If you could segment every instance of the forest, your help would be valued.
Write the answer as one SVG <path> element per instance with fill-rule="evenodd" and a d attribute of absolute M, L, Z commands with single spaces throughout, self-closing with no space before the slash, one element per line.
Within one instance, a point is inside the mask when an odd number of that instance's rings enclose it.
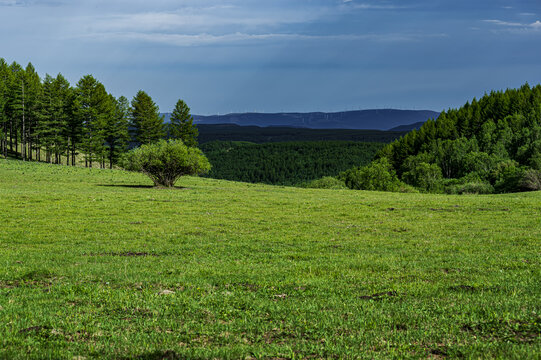
<path fill-rule="evenodd" d="M 257 182 L 281 185 L 295 185 L 326 176 L 333 176 L 356 165 L 364 165 L 369 163 L 385 144 L 374 142 L 328 141 L 310 142 L 290 142 L 258 144 L 247 142 L 231 142 L 216 141 L 203 144 L 201 148 L 213 166 L 207 177 L 256 183 Z"/>
<path fill-rule="evenodd" d="M 241 126 L 233 124 L 198 124 L 199 135 L 198 140 L 200 144 L 215 141 L 246 141 L 254 143 L 284 142 L 295 141 L 346 141 L 369 142 L 376 142 L 389 143 L 400 138 L 408 132 L 406 131 L 357 130 L 353 129 L 315 129 L 288 127 L 275 127 Z"/>
<path fill-rule="evenodd" d="M 397 191 L 419 190 L 423 192 L 450 193 L 501 193 L 534 190 L 541 190 L 541 85 L 531 87 L 527 83 L 518 89 L 509 89 L 505 91 L 493 91 L 478 100 L 474 99 L 458 109 L 450 109 L 441 113 L 436 120 L 429 120 L 418 130 L 411 131 L 400 139 L 385 146 L 378 154 L 375 161 L 368 166 L 353 168 L 343 173 L 339 177 L 349 188 L 358 189 Z"/>
<path fill-rule="evenodd" d="M 24 160 L 35 160 L 58 164 L 63 163 L 74 166 L 82 163 L 86 166 L 112 167 L 129 148 L 142 144 L 148 144 L 163 138 L 168 134 L 179 133 L 165 127 L 157 105 L 153 101 L 151 97 L 142 90 L 138 91 L 130 103 L 124 95 L 117 98 L 107 92 L 103 84 L 90 75 L 83 76 L 73 87 L 61 73 L 54 77 L 48 74 L 42 80 L 31 63 L 24 68 L 15 62 L 9 65 L 0 57 L 0 154 L 4 157 L 11 156 Z M 174 112 L 188 113 L 190 108 L 180 99 Z"/>

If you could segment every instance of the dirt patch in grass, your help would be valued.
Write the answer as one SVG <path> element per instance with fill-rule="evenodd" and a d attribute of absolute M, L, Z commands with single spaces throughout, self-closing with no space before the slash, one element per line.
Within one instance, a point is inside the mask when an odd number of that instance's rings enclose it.
<path fill-rule="evenodd" d="M 504 341 L 516 343 L 533 343 L 539 340 L 541 336 L 541 316 L 538 316 L 531 319 L 513 319 L 509 320 L 497 319 L 491 321 L 472 324 L 464 324 L 461 328 L 462 331 L 472 333 L 485 339 L 489 339 L 499 341 Z"/>
<path fill-rule="evenodd" d="M 360 299 L 367 300 L 382 300 L 386 298 L 393 298 L 398 296 L 399 294 L 395 291 L 387 291 L 389 292 L 374 293 L 376 294 L 360 296 Z"/>
<path fill-rule="evenodd" d="M 263 334 L 263 338 L 266 344 L 273 344 L 280 345 L 284 344 L 288 342 L 292 339 L 296 339 L 296 334 L 293 333 L 289 331 L 283 329 L 273 328 L 273 329 L 268 331 Z"/>
<path fill-rule="evenodd" d="M 125 257 L 146 257 L 150 256 L 153 257 L 157 257 L 161 255 L 159 255 L 154 253 L 142 252 L 130 251 L 127 251 L 123 252 L 119 252 L 97 253 L 91 253 L 86 256 L 100 256 Z"/>
<path fill-rule="evenodd" d="M 481 211 L 497 211 L 508 212 L 511 210 L 508 208 L 479 208 L 476 210 Z"/>
<path fill-rule="evenodd" d="M 47 331 L 51 329 L 51 327 L 47 326 L 35 326 L 31 327 L 19 330 L 19 333 L 23 334 L 26 333 L 36 333 L 40 332 L 44 330 L 48 330 Z"/>
<path fill-rule="evenodd" d="M 54 280 L 57 279 L 54 274 L 47 270 L 35 270 L 28 272 L 16 279 L 10 280 L 0 280 L 0 289 L 8 289 L 20 287 L 24 286 L 35 287 L 48 287 L 52 286 Z"/>
<path fill-rule="evenodd" d="M 157 350 L 159 351 L 150 352 L 138 355 L 127 357 L 123 357 L 119 359 L 123 360 L 133 359 L 144 360 L 178 360 L 186 358 L 172 350 Z"/>
<path fill-rule="evenodd" d="M 479 288 L 473 286 L 467 285 L 455 285 L 457 286 L 452 286 L 448 288 L 448 290 L 458 292 L 476 292 L 480 290 Z"/>

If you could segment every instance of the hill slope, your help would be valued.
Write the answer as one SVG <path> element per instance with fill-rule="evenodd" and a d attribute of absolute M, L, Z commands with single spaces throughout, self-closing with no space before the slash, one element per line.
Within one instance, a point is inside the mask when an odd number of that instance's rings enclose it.
<path fill-rule="evenodd" d="M 150 188 L 151 182 L 140 174 L 0 160 L 0 348 L 0 358 L 137 358 L 141 359 L 184 358 L 357 358 L 447 357 L 536 359 L 541 355 L 540 277 L 541 226 L 539 216 L 541 193 L 478 197 L 296 189 L 185 177 L 178 183 L 185 189 L 163 190 Z"/>

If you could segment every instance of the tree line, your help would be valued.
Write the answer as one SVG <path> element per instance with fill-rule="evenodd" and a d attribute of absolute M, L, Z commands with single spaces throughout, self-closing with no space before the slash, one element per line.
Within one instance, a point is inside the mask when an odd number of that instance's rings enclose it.
<path fill-rule="evenodd" d="M 112 167 L 129 148 L 143 144 L 150 144 L 166 137 L 181 139 L 187 146 L 197 146 L 197 130 L 193 123 L 189 108 L 184 101 L 178 100 L 173 113 L 170 124 L 165 124 L 158 107 L 147 93 L 140 89 L 130 103 L 126 97 L 122 96 L 116 98 L 105 90 L 105 86 L 91 75 L 83 76 L 73 87 L 61 73 L 54 77 L 47 74 L 42 80 L 30 62 L 25 68 L 15 62 L 9 64 L 0 57 L 0 154 L 7 158 L 8 154 L 24 160 L 39 160 L 59 164 L 64 157 L 66 165 L 75 165 L 81 156 L 86 166 Z"/>
<path fill-rule="evenodd" d="M 270 143 L 260 144 L 245 142 L 214 141 L 209 143 L 202 144 L 201 148 L 213 166 L 207 176 L 214 178 L 256 183 L 263 183 L 281 185 L 296 185 L 325 176 L 333 176 L 357 164 L 368 164 L 385 144 L 379 143 L 340 141 L 322 141 Z"/>
<path fill-rule="evenodd" d="M 376 160 L 368 166 L 353 168 L 339 176 L 350 188 L 377 190 L 407 190 L 413 188 L 425 192 L 470 193 L 500 193 L 531 190 L 541 190 L 541 85 L 531 87 L 526 84 L 518 89 L 509 89 L 505 91 L 493 91 L 479 100 L 475 99 L 458 109 L 450 109 L 441 113 L 436 120 L 429 120 L 418 130 L 411 131 L 400 139 L 385 146 L 379 153 Z"/>

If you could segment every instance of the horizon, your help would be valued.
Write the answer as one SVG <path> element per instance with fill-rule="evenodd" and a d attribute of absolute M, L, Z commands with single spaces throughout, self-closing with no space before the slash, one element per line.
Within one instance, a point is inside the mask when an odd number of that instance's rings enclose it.
<path fill-rule="evenodd" d="M 150 95 L 163 113 L 171 112 L 178 99 L 184 99 L 194 114 L 206 116 L 252 112 L 273 113 L 339 112 L 378 109 L 419 110 L 441 111 L 458 107 L 489 92 L 519 87 L 526 82 L 533 86 L 541 82 L 538 45 L 541 38 L 541 3 L 535 0 L 457 1 L 450 4 L 425 0 L 369 0 L 260 1 L 255 4 L 247 0 L 161 0 L 153 2 L 119 0 L 94 2 L 58 0 L 0 0 L 0 30 L 3 56 L 7 62 L 32 63 L 40 75 L 61 73 L 74 85 L 83 75 L 92 74 L 116 97 L 123 95 L 131 99 L 140 88 Z"/>

